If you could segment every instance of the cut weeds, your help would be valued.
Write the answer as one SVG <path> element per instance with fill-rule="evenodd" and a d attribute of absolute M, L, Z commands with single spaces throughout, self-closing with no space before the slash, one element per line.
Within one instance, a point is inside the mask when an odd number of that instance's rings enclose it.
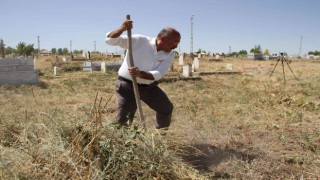
<path fill-rule="evenodd" d="M 166 136 L 160 136 L 154 129 L 155 113 L 144 104 L 142 104 L 148 129 L 145 133 L 137 123 L 128 128 L 120 128 L 114 121 L 116 114 L 116 100 L 114 96 L 114 90 L 117 74 L 113 72 L 106 73 L 77 71 L 75 63 L 69 66 L 55 63 L 66 67 L 57 77 L 53 76 L 51 59 L 36 61 L 42 73 L 39 86 L 0 86 L 0 120 L 1 124 L 0 139 L 0 157 L 1 179 L 154 179 L 262 179 L 319 178 L 320 170 L 319 154 L 320 150 L 320 119 L 319 108 L 320 100 L 319 91 L 320 63 L 311 61 L 293 60 L 290 66 L 298 77 L 298 81 L 292 77 L 290 71 L 286 68 L 287 85 L 283 85 L 282 71 L 276 69 L 271 79 L 269 68 L 274 66 L 275 61 L 254 61 L 243 59 L 224 59 L 218 62 L 210 62 L 207 58 L 200 59 L 202 67 L 207 71 L 223 68 L 226 63 L 232 63 L 236 71 L 241 71 L 243 75 L 217 75 L 203 76 L 201 81 L 186 81 L 164 82 L 159 85 L 166 91 L 174 106 L 173 122 Z M 265 70 L 256 73 L 251 71 L 255 66 Z M 174 66 L 175 73 L 181 71 L 176 60 Z M 135 119 L 135 123 L 140 121 Z"/>

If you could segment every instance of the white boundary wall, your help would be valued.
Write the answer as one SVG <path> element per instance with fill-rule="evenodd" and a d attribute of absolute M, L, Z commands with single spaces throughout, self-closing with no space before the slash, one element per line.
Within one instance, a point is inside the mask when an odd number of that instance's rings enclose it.
<path fill-rule="evenodd" d="M 39 76 L 38 78 L 39 71 L 34 69 L 34 60 L 32 59 L 0 59 L 0 84 L 18 85 L 25 84 L 37 84 L 38 82 Z"/>

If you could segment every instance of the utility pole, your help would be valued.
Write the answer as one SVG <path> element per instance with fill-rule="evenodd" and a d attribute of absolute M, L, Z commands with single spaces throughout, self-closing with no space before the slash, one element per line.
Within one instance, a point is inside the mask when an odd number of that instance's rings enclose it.
<path fill-rule="evenodd" d="M 229 46 L 229 55 L 231 55 L 231 46 Z"/>
<path fill-rule="evenodd" d="M 301 53 L 302 43 L 303 35 L 301 35 L 300 41 L 299 54 L 300 58 L 301 57 Z"/>
<path fill-rule="evenodd" d="M 72 45 L 72 40 L 70 40 L 70 49 L 71 61 L 73 58 Z"/>
<path fill-rule="evenodd" d="M 72 54 L 72 40 L 70 40 L 70 54 Z"/>
<path fill-rule="evenodd" d="M 37 60 L 39 55 L 40 49 L 40 36 L 37 36 L 38 43 L 38 47 L 37 58 Z"/>
<path fill-rule="evenodd" d="M 193 21 L 194 15 L 192 15 L 191 18 L 191 40 L 190 49 L 190 53 L 192 61 L 193 61 L 193 57 L 194 59 L 193 54 Z"/>
<path fill-rule="evenodd" d="M 3 39 L 1 39 L 0 42 L 0 58 L 5 58 L 5 47 L 4 49 L 5 44 L 3 43 Z"/>
<path fill-rule="evenodd" d="M 94 52 L 96 52 L 96 41 L 94 41 Z"/>

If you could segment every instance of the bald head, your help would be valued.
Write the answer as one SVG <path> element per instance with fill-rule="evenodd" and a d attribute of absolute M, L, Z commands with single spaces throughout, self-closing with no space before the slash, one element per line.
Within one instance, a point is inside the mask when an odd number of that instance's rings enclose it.
<path fill-rule="evenodd" d="M 167 28 L 162 29 L 159 33 L 157 37 L 156 43 L 157 47 L 157 51 L 163 50 L 161 51 L 169 52 L 177 47 L 180 41 L 181 37 L 179 32 L 175 29 L 171 27 L 167 27 Z"/>
<path fill-rule="evenodd" d="M 163 36 L 166 37 L 170 37 L 170 38 L 174 37 L 178 37 L 180 39 L 181 37 L 179 32 L 174 28 L 170 27 L 165 27 L 167 28 L 162 29 L 159 33 L 157 37 L 158 37 L 158 38 Z"/>

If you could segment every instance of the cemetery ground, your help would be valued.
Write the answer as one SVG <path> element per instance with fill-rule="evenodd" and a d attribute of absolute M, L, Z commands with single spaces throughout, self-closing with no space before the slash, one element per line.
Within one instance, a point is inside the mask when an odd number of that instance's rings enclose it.
<path fill-rule="evenodd" d="M 233 64 L 233 71 L 243 72 L 239 74 L 222 74 L 201 76 L 200 80 L 161 82 L 159 86 L 166 92 L 175 107 L 171 126 L 165 136 L 160 135 L 153 127 L 155 120 L 155 113 L 142 103 L 143 110 L 147 126 L 146 132 L 139 125 L 139 118 L 137 114 L 132 127 L 120 128 L 114 122 L 116 114 L 115 84 L 117 77 L 116 71 L 107 73 L 82 71 L 83 62 L 73 62 L 63 63 L 61 58 L 41 57 L 36 62 L 37 69 L 40 69 L 40 85 L 0 86 L 0 117 L 1 123 L 0 140 L 0 161 L 0 179 L 297 179 L 302 177 L 306 179 L 320 178 L 320 68 L 320 60 L 290 60 L 290 66 L 298 80 L 296 80 L 286 64 L 284 65 L 286 85 L 283 81 L 282 67 L 279 63 L 270 79 L 269 77 L 276 64 L 276 60 L 256 61 L 244 59 L 226 58 L 221 61 L 210 61 L 209 57 L 200 58 L 200 68 L 196 71 L 225 71 L 226 63 Z M 176 58 L 173 70 L 167 76 L 177 76 L 181 71 Z M 57 76 L 53 75 L 53 65 L 59 66 Z"/>

